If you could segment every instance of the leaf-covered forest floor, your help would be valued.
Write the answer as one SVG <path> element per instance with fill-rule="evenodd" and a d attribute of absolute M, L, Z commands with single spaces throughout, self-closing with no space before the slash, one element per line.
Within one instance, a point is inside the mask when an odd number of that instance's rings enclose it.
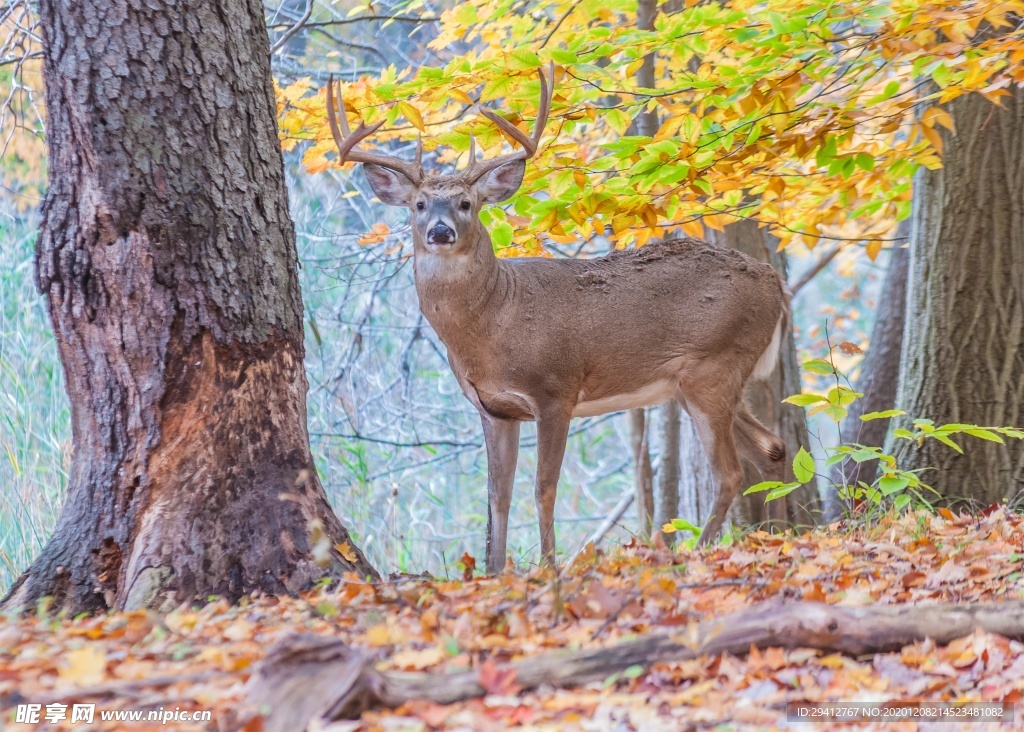
<path fill-rule="evenodd" d="M 37 617 L 0 619 L 0 728 L 12 720 L 12 705 L 95 702 L 98 709 L 212 709 L 212 724 L 106 723 L 101 729 L 237 729 L 246 700 L 245 681 L 273 643 L 297 631 L 335 637 L 379 656 L 381 669 L 432 672 L 478 667 L 487 697 L 445 706 L 424 701 L 365 713 L 360 721 L 333 723 L 329 730 L 507 729 L 660 730 L 715 728 L 767 729 L 786 726 L 786 703 L 829 701 L 1020 701 L 1024 696 L 1024 644 L 981 631 L 941 648 L 928 641 L 908 645 L 899 652 L 858 658 L 812 650 L 754 649 L 747 657 L 714 656 L 681 663 L 636 667 L 586 688 L 518 692 L 514 677 L 495 671 L 501 662 L 566 647 L 599 647 L 657 630 L 685 631 L 687 625 L 780 596 L 845 605 L 1019 600 L 1024 597 L 1024 518 L 999 508 L 977 516 L 920 513 L 886 517 L 867 526 L 834 525 L 800 536 L 751 533 L 732 546 L 690 551 L 637 544 L 582 558 L 559 575 L 513 570 L 495 578 L 474 577 L 470 559 L 450 578 L 405 578 L 376 587 L 352 579 L 296 598 L 255 598 L 234 607 L 218 599 L 199 609 L 181 608 L 165 616 L 144 612 L 60 620 Z M 10 725 L 10 729 L 74 728 L 68 724 Z M 885 729 L 927 729 L 910 721 L 876 726 Z M 262 730 L 259 717 L 247 721 L 245 730 Z M 974 723 L 964 726 L 981 731 L 996 725 Z M 960 727 L 956 722 L 932 726 L 946 731 Z"/>

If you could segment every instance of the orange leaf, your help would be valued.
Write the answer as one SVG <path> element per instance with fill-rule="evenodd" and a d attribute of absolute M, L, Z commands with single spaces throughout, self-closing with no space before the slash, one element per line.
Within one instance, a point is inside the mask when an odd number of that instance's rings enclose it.
<path fill-rule="evenodd" d="M 516 671 L 514 667 L 499 668 L 493 659 L 489 658 L 479 667 L 478 683 L 487 693 L 502 696 L 511 696 L 517 694 L 521 688 L 516 682 Z"/>
<path fill-rule="evenodd" d="M 470 581 L 473 577 L 473 573 L 476 567 L 476 559 L 467 553 L 466 551 L 460 560 L 463 566 L 463 577 L 464 581 Z"/>
<path fill-rule="evenodd" d="M 349 542 L 347 541 L 335 544 L 336 549 L 345 560 L 351 563 L 356 563 L 358 559 Z"/>

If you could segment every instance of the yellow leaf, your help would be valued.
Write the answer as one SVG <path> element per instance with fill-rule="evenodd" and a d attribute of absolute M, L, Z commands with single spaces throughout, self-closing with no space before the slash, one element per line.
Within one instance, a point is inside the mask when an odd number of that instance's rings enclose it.
<path fill-rule="evenodd" d="M 882 248 L 882 242 L 879 240 L 872 240 L 867 242 L 866 249 L 867 255 L 872 262 L 874 262 Z"/>
<path fill-rule="evenodd" d="M 471 105 L 475 103 L 473 99 L 467 94 L 461 90 L 453 88 L 448 91 L 448 95 L 451 99 L 469 105 Z"/>
<path fill-rule="evenodd" d="M 654 141 L 660 141 L 677 136 L 682 125 L 686 118 L 686 114 L 670 117 L 664 121 L 657 132 L 654 137 Z"/>
<path fill-rule="evenodd" d="M 951 132 L 955 132 L 955 126 L 951 115 L 945 110 L 940 107 L 934 106 L 925 110 L 921 117 L 921 123 L 928 127 L 933 127 L 937 123 L 944 127 Z"/>
<path fill-rule="evenodd" d="M 345 560 L 351 563 L 356 563 L 358 559 L 349 542 L 347 541 L 335 544 L 336 549 Z"/>
<path fill-rule="evenodd" d="M 425 132 L 425 128 L 423 119 L 418 109 L 408 102 L 404 101 L 399 101 L 397 105 L 403 116 L 415 127 L 420 131 Z"/>
<path fill-rule="evenodd" d="M 107 657 L 105 651 L 89 646 L 70 651 L 65 654 L 66 664 L 57 669 L 60 678 L 72 684 L 83 686 L 95 685 L 103 681 L 106 674 Z"/>
<path fill-rule="evenodd" d="M 928 140 L 939 155 L 941 155 L 943 151 L 943 142 L 940 134 L 932 128 L 922 125 L 918 125 L 918 127 L 923 136 Z"/>
<path fill-rule="evenodd" d="M 378 647 L 389 644 L 391 635 L 390 631 L 386 625 L 378 625 L 368 629 L 366 636 L 367 642 L 372 646 Z"/>
<path fill-rule="evenodd" d="M 421 650 L 409 650 L 397 653 L 390 657 L 391 662 L 398 668 L 406 670 L 421 670 L 425 668 L 439 664 L 448 656 L 443 648 L 438 646 L 434 646 L 429 648 Z"/>
<path fill-rule="evenodd" d="M 681 228 L 687 235 L 695 237 L 705 237 L 705 232 L 703 226 L 699 221 L 694 220 L 692 221 L 688 221 L 681 224 Z"/>

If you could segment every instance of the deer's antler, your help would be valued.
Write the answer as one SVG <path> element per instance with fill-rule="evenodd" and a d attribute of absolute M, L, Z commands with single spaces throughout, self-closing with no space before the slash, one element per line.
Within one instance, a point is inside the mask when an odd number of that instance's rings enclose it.
<path fill-rule="evenodd" d="M 535 154 L 544 131 L 550 109 L 553 91 L 554 63 L 549 66 L 550 81 L 546 78 L 542 69 L 538 71 L 540 79 L 541 93 L 535 125 L 532 136 L 528 136 L 507 120 L 489 109 L 481 108 L 480 112 L 494 123 L 504 132 L 522 146 L 521 150 L 478 163 L 475 158 L 475 141 L 471 140 L 469 165 L 464 173 L 467 183 L 473 183 L 492 170 L 514 160 L 527 160 Z"/>
<path fill-rule="evenodd" d="M 327 105 L 328 119 L 334 140 L 338 149 L 339 162 L 352 162 L 367 163 L 384 167 L 399 173 L 415 184 L 420 184 L 424 177 L 422 165 L 422 138 L 418 143 L 415 162 L 410 163 L 392 156 L 355 149 L 358 144 L 381 127 L 383 122 L 368 126 L 362 121 L 354 133 L 350 130 L 344 109 L 340 103 L 340 95 L 335 95 L 334 88 L 333 75 L 331 75 L 327 88 Z"/>

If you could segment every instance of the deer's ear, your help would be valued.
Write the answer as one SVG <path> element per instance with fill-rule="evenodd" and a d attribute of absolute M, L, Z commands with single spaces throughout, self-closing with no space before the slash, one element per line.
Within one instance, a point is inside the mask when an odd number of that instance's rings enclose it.
<path fill-rule="evenodd" d="M 378 165 L 366 163 L 363 167 L 365 175 L 372 191 L 384 204 L 395 206 L 409 206 L 417 188 L 410 180 L 400 173 Z"/>
<path fill-rule="evenodd" d="M 515 194 L 522 183 L 525 171 L 525 161 L 515 160 L 500 166 L 489 172 L 476 184 L 482 203 L 487 204 L 499 203 L 506 200 Z"/>

